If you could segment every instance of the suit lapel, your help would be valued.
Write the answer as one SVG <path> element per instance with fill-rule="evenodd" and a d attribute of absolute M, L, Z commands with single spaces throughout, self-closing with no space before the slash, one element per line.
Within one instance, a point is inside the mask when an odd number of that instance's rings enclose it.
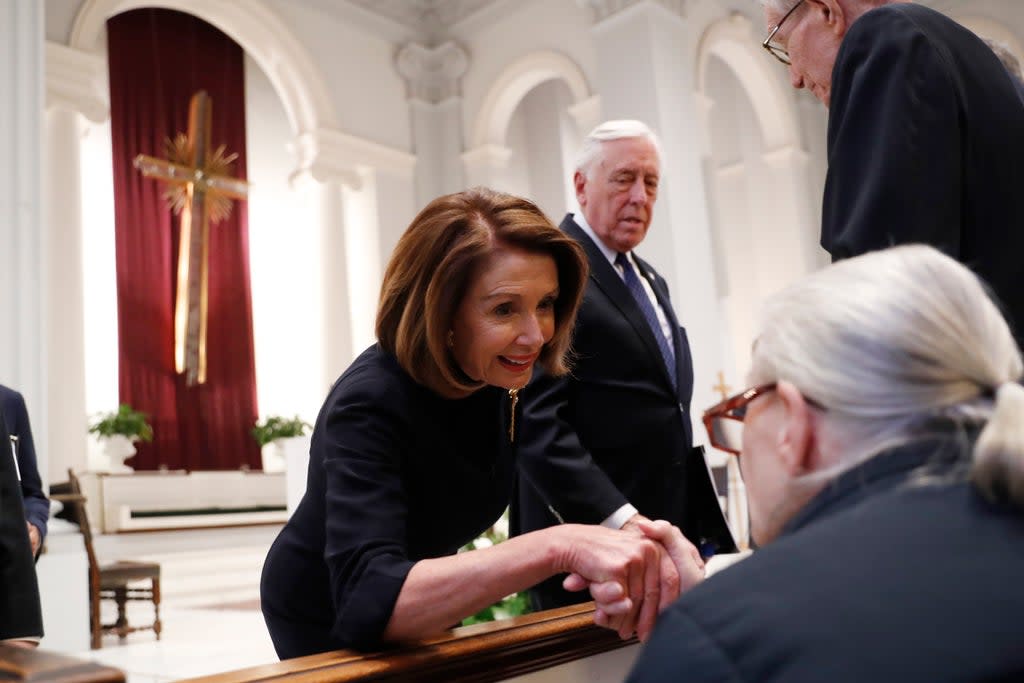
<path fill-rule="evenodd" d="M 633 327 L 662 371 L 662 375 L 670 392 L 671 386 L 668 371 L 653 331 L 622 278 L 591 238 L 574 222 L 572 214 L 568 214 L 561 224 L 561 229 L 583 246 L 591 266 L 590 277 L 598 287 L 620 311 Z M 637 259 L 643 277 L 648 279 L 670 321 L 674 321 L 674 316 L 670 313 L 671 309 L 658 291 L 658 287 L 651 281 L 648 274 L 649 266 Z M 672 322 L 674 347 L 678 355 L 679 343 L 676 323 Z M 677 374 L 679 369 L 679 364 L 677 360 Z"/>

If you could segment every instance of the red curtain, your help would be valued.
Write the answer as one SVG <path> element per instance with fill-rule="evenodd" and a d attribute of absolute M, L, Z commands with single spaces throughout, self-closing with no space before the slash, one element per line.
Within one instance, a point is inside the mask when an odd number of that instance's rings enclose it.
<path fill-rule="evenodd" d="M 223 32 L 190 15 L 164 9 L 141 9 L 117 15 L 107 22 L 113 152 L 119 342 L 120 400 L 150 415 L 154 430 L 154 442 L 137 444 L 138 454 L 128 463 L 136 469 L 182 468 L 192 470 L 260 468 L 260 452 L 249 431 L 257 417 L 246 203 L 235 201 L 231 218 L 210 227 L 207 383 L 189 388 L 175 370 L 173 329 L 179 224 L 163 198 L 167 185 L 144 176 L 131 165 L 137 153 L 165 158 L 165 140 L 187 130 L 190 97 L 199 89 L 207 90 L 213 102 L 211 146 L 226 145 L 228 152 L 237 152 L 233 175 L 246 178 L 246 150 L 243 51 Z"/>

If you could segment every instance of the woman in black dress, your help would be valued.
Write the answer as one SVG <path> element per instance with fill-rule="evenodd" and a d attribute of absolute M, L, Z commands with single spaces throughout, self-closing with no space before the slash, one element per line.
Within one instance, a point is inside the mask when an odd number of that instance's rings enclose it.
<path fill-rule="evenodd" d="M 665 548 L 673 561 L 689 547 L 676 528 L 663 524 L 649 532 L 658 542 L 598 526 L 565 525 L 520 536 L 492 548 L 455 554 L 458 549 L 490 526 L 508 505 L 514 479 L 518 391 L 526 385 L 536 362 L 552 373 L 566 373 L 571 331 L 588 272 L 585 257 L 572 239 L 565 237 L 531 202 L 482 188 L 437 198 L 418 215 L 397 245 L 384 277 L 376 325 L 378 342 L 360 355 L 331 389 L 313 431 L 306 495 L 270 550 L 262 573 L 262 610 L 279 657 L 287 658 L 347 647 L 372 648 L 382 643 L 418 638 L 440 631 L 482 608 L 557 573 L 572 571 L 575 587 L 589 586 L 600 611 L 619 627 L 634 623 L 641 636 L 651 629 L 658 602 L 666 604 L 682 578 L 688 586 L 696 576 L 666 577 Z"/>

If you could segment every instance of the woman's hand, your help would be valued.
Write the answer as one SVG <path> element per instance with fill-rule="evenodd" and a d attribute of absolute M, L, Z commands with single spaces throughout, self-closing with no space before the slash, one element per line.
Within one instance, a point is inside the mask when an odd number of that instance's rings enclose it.
<path fill-rule="evenodd" d="M 615 582 L 593 582 L 578 573 L 570 575 L 562 585 L 568 590 L 575 591 L 589 588 L 595 603 L 595 624 L 618 631 L 622 638 L 628 638 L 635 632 L 642 641 L 648 636 L 658 613 L 674 601 L 682 591 L 687 590 L 704 579 L 704 564 L 696 548 L 684 537 L 679 529 L 665 520 L 652 521 L 637 514 L 623 528 L 623 532 L 657 541 L 659 577 L 657 591 L 648 590 L 638 612 L 633 601 L 624 594 L 623 585 Z"/>
<path fill-rule="evenodd" d="M 649 635 L 662 602 L 662 593 L 677 594 L 679 577 L 671 561 L 662 562 L 664 552 L 656 542 L 635 531 L 613 530 L 598 526 L 564 525 L 555 528 L 570 535 L 562 570 L 572 572 L 562 585 L 568 590 L 576 591 L 589 588 L 597 607 L 594 623 L 616 630 L 624 640 L 635 633 L 643 640 Z"/>

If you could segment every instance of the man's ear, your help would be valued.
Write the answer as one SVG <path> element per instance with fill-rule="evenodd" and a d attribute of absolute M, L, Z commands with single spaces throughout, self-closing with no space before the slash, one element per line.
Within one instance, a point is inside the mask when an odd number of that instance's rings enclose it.
<path fill-rule="evenodd" d="M 821 13 L 825 25 L 829 31 L 840 37 L 845 35 L 847 28 L 849 15 L 844 4 L 847 0 L 809 0 L 812 4 L 812 11 L 816 11 Z"/>
<path fill-rule="evenodd" d="M 573 179 L 576 196 L 578 203 L 582 208 L 585 204 L 585 199 L 584 190 L 586 182 L 586 177 L 581 171 L 577 170 L 574 174 Z"/>
<path fill-rule="evenodd" d="M 777 450 L 790 476 L 796 477 L 817 469 L 817 458 L 815 454 L 817 436 L 816 431 L 817 423 L 805 398 L 793 384 L 781 380 L 776 387 L 776 394 L 780 401 L 783 412 L 783 420 L 777 436 Z"/>

